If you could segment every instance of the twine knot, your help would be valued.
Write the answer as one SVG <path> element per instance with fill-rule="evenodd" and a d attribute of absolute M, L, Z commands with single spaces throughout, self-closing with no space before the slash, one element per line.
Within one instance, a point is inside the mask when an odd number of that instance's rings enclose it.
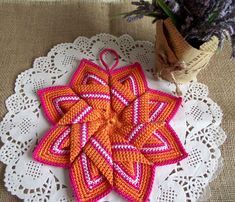
<path fill-rule="evenodd" d="M 160 62 L 162 66 L 160 72 L 157 72 L 159 73 L 154 75 L 157 77 L 159 76 L 162 77 L 163 73 L 168 75 L 170 76 L 173 83 L 175 84 L 176 88 L 176 93 L 178 96 L 182 96 L 182 92 L 179 87 L 179 84 L 176 79 L 173 72 L 180 71 L 187 69 L 186 63 L 183 61 L 170 62 L 167 57 L 166 54 L 162 53 L 158 53 L 160 54 L 157 54 L 157 58 L 159 62 Z"/>

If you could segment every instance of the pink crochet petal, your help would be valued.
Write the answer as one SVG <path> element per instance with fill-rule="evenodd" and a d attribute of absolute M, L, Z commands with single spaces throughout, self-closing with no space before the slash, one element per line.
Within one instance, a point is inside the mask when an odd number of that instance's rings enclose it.
<path fill-rule="evenodd" d="M 111 85 L 110 89 L 111 97 L 111 106 L 113 110 L 117 113 L 119 113 L 132 102 L 132 101 L 136 99 L 136 97 L 131 90 L 126 86 L 125 86 L 118 82 L 114 80 L 111 80 Z"/>
<path fill-rule="evenodd" d="M 81 85 L 77 86 L 76 91 L 76 92 L 79 96 L 80 97 L 88 103 L 92 108 L 105 111 L 110 110 L 110 99 L 111 101 L 110 94 L 110 90 L 109 86 L 107 86 L 94 84 L 92 85 Z"/>
<path fill-rule="evenodd" d="M 69 167 L 70 165 L 70 150 L 66 147 L 69 145 L 69 141 L 71 132 L 71 128 L 67 126 L 54 126 L 48 131 L 40 141 L 33 153 L 33 158 L 38 161 L 46 164 L 55 166 L 64 167 Z"/>
<path fill-rule="evenodd" d="M 125 161 L 127 162 L 115 162 L 114 165 L 114 190 L 120 194 L 121 196 L 129 201 L 136 202 L 147 202 L 151 191 L 155 173 L 155 169 L 154 166 L 149 166 L 151 165 L 144 164 L 137 162 L 131 162 Z"/>
<path fill-rule="evenodd" d="M 146 79 L 141 67 L 139 63 L 135 63 L 131 65 L 130 65 L 114 70 L 111 75 L 112 79 L 118 81 L 126 87 L 127 87 L 132 91 L 134 95 L 138 96 L 145 92 L 148 87 Z"/>
<path fill-rule="evenodd" d="M 114 161 L 123 162 L 127 162 L 125 161 L 132 162 L 136 162 L 148 164 L 151 164 L 149 160 L 145 158 L 145 157 L 140 151 L 140 150 L 133 145 L 129 143 L 126 139 L 119 134 L 117 133 L 113 133 L 110 135 L 110 139 L 112 144 L 112 156 Z"/>
<path fill-rule="evenodd" d="M 179 162 L 181 160 L 187 157 L 188 155 L 181 143 L 175 132 L 168 123 L 164 125 L 160 126 L 157 130 L 154 131 L 148 140 L 143 146 L 140 150 L 143 155 L 151 162 L 155 165 L 165 165 Z"/>
<path fill-rule="evenodd" d="M 173 96 L 169 94 L 155 90 L 150 89 L 149 92 L 149 112 L 150 110 L 149 117 L 149 121 L 154 122 L 162 122 L 164 121 L 169 122 L 174 116 L 178 110 L 182 101 L 182 98 Z"/>
<path fill-rule="evenodd" d="M 84 122 L 86 123 L 78 124 L 73 124 L 71 127 L 70 146 L 70 162 L 72 163 L 80 153 L 91 137 L 92 137 L 99 127 L 99 122 Z"/>
<path fill-rule="evenodd" d="M 50 87 L 39 90 L 38 93 L 40 100 L 42 104 L 42 107 L 47 118 L 50 122 L 54 124 L 58 122 L 58 121 L 63 115 L 65 113 L 79 100 L 79 98 L 76 94 L 70 87 L 66 86 L 56 86 L 54 87 Z"/>
<path fill-rule="evenodd" d="M 97 201 L 102 198 L 109 193 L 113 189 L 105 178 L 96 167 L 84 153 L 82 153 L 80 157 L 76 159 L 69 171 L 71 183 L 77 200 L 78 201 L 86 202 Z"/>
<path fill-rule="evenodd" d="M 143 123 L 136 125 L 126 124 L 119 128 L 118 131 L 128 142 L 137 148 L 142 148 L 142 147 L 149 139 L 152 133 L 159 127 L 161 123 L 155 123 L 145 122 L 147 123 Z"/>
<path fill-rule="evenodd" d="M 149 100 L 149 94 L 147 93 L 145 93 L 135 99 L 132 103 L 123 110 L 121 114 L 121 117 L 123 121 L 132 125 L 137 125 L 143 123 L 148 122 L 149 118 L 149 108 L 148 104 Z"/>
<path fill-rule="evenodd" d="M 77 69 L 77 70 L 72 77 L 72 79 L 70 83 L 71 88 L 75 91 L 76 91 L 76 88 L 80 85 L 98 84 L 101 85 L 108 85 L 108 76 L 107 72 L 96 64 L 88 60 L 84 59 L 82 59 Z"/>
<path fill-rule="evenodd" d="M 111 143 L 107 132 L 105 131 L 101 131 L 103 132 L 98 132 L 92 137 L 91 137 L 89 141 L 86 145 L 84 149 L 84 152 L 105 177 L 109 182 L 112 186 L 113 182 L 113 163 L 112 152 Z"/>
<path fill-rule="evenodd" d="M 95 110 L 83 100 L 79 100 L 76 104 L 72 106 L 68 112 L 58 121 L 58 125 L 68 125 L 73 124 L 82 123 L 90 121 L 95 121 L 99 119 L 101 117 L 98 111 L 96 110 Z"/>

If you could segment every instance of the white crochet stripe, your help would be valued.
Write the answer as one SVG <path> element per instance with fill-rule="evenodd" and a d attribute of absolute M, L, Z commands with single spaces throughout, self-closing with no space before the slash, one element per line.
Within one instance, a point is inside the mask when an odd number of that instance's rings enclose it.
<path fill-rule="evenodd" d="M 86 182 L 90 189 L 93 189 L 94 187 L 95 186 L 102 182 L 104 178 L 103 176 L 100 177 L 95 180 L 92 180 L 91 177 L 90 168 L 89 170 L 88 164 L 87 157 L 85 153 L 82 153 L 81 156 L 82 165 L 83 169 L 84 175 Z"/>
<path fill-rule="evenodd" d="M 133 139 L 144 126 L 144 124 L 141 124 L 136 127 L 135 128 L 131 133 L 128 139 L 129 142 Z"/>
<path fill-rule="evenodd" d="M 152 134 L 157 137 L 160 141 L 164 143 L 164 145 L 159 147 L 155 146 L 157 147 L 146 147 L 141 149 L 141 151 L 148 153 L 149 152 L 153 152 L 164 151 L 168 149 L 169 148 L 167 143 L 162 137 L 159 133 L 155 132 Z"/>
<path fill-rule="evenodd" d="M 120 144 L 119 144 L 112 145 L 112 148 L 115 149 L 121 149 L 134 150 L 132 149 L 137 150 L 137 148 L 131 145 Z"/>
<path fill-rule="evenodd" d="M 137 87 L 137 83 L 134 77 L 130 75 L 128 76 L 123 78 L 119 81 L 122 83 L 127 80 L 130 79 L 132 88 L 133 89 L 133 93 L 134 95 L 138 95 L 137 90 L 138 92 Z"/>
<path fill-rule="evenodd" d="M 83 123 L 81 126 L 82 130 L 81 141 L 82 139 L 81 143 L 81 147 L 82 149 L 85 145 L 87 141 L 88 134 L 86 133 L 88 132 L 87 127 L 87 123 Z"/>
<path fill-rule="evenodd" d="M 103 94 L 99 93 L 88 93 L 84 94 L 80 94 L 80 96 L 83 98 L 88 98 L 103 99 L 110 100 L 110 95 Z"/>
<path fill-rule="evenodd" d="M 134 109 L 133 118 L 134 120 L 133 121 L 135 125 L 138 124 L 139 112 L 139 99 L 137 98 L 134 102 L 134 107 L 133 111 Z"/>
<path fill-rule="evenodd" d="M 63 115 L 64 114 L 62 110 L 59 105 L 60 102 L 65 101 L 77 101 L 81 99 L 77 96 L 60 96 L 62 97 L 57 97 L 56 100 L 55 98 L 53 102 L 54 102 L 55 107 L 59 114 Z"/>
<path fill-rule="evenodd" d="M 92 107 L 89 106 L 87 107 L 74 119 L 72 123 L 75 124 L 79 122 L 91 111 Z"/>
<path fill-rule="evenodd" d="M 59 147 L 63 140 L 68 136 L 71 131 L 70 128 L 67 128 L 59 137 L 55 142 L 52 147 L 52 149 L 55 153 L 62 154 L 68 154 L 69 152 L 69 150 L 63 150 L 59 149 Z"/>
<path fill-rule="evenodd" d="M 165 103 L 161 103 L 157 110 L 152 114 L 149 120 L 150 121 L 155 121 L 155 120 L 159 114 L 163 109 L 165 105 Z"/>
<path fill-rule="evenodd" d="M 90 139 L 92 144 L 99 152 L 110 165 L 111 166 L 113 166 L 113 160 L 112 158 L 107 152 L 100 144 L 100 143 L 93 138 Z"/>
<path fill-rule="evenodd" d="M 95 80 L 102 85 L 107 85 L 107 84 L 104 80 L 93 74 L 87 74 L 85 78 L 82 83 L 85 84 L 86 84 L 88 79 L 91 78 Z"/>
<path fill-rule="evenodd" d="M 121 95 L 114 89 L 111 90 L 111 91 L 114 96 L 121 101 L 124 105 L 128 106 L 129 104 L 129 102 Z"/>
<path fill-rule="evenodd" d="M 126 182 L 127 181 L 130 184 L 136 187 L 137 187 L 139 182 L 140 182 L 140 178 L 142 174 L 141 164 L 140 163 L 136 163 L 136 173 L 135 173 L 136 175 L 134 179 L 123 170 L 118 164 L 114 163 L 114 170 L 124 178 Z"/>
<path fill-rule="evenodd" d="M 159 102 L 155 101 L 149 101 L 148 104 L 157 104 Z"/>

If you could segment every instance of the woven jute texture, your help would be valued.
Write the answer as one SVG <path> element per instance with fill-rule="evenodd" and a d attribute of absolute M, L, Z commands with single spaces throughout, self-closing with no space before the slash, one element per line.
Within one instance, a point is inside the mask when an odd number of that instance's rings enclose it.
<path fill-rule="evenodd" d="M 5 99 L 13 93 L 15 80 L 19 73 L 31 67 L 34 59 L 40 56 L 44 56 L 55 45 L 64 42 L 71 42 L 78 36 L 83 36 L 90 37 L 98 33 L 103 32 L 110 33 L 118 36 L 125 33 L 132 35 L 137 40 L 148 40 L 154 42 L 155 36 L 155 25 L 151 25 L 151 20 L 147 19 L 129 24 L 121 19 L 113 17 L 113 15 L 123 12 L 131 10 L 130 1 L 128 0 L 112 3 L 90 2 L 78 1 L 56 2 L 45 2 L 33 3 L 15 2 L 0 3 L 0 96 L 0 121 L 6 112 L 5 105 Z M 216 180 L 211 183 L 212 195 L 209 202 L 220 202 L 235 201 L 235 135 L 235 95 L 234 91 L 235 87 L 235 62 L 229 59 L 231 53 L 230 44 L 226 43 L 224 49 L 215 55 L 212 59 L 208 67 L 200 73 L 198 78 L 200 82 L 204 83 L 209 87 L 210 93 L 210 97 L 221 106 L 224 116 L 222 126 L 228 135 L 226 142 L 222 147 L 222 154 L 224 158 L 224 167 L 222 172 Z M 16 197 L 12 196 L 7 192 L 3 182 L 5 166 L 0 163 L 0 201 L 4 202 L 8 201 L 12 202 L 19 201 Z"/>

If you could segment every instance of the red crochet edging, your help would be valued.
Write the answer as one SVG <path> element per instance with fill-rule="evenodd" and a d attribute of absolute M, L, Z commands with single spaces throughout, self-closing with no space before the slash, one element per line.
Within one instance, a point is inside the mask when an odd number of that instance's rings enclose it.
<path fill-rule="evenodd" d="M 148 83 L 147 83 L 145 74 L 144 73 L 140 64 L 141 63 L 136 62 L 135 63 L 123 66 L 119 68 L 114 70 L 111 72 L 111 76 L 113 76 L 120 73 L 121 71 L 125 71 L 126 69 L 133 68 L 131 69 L 137 68 L 140 73 L 141 76 L 144 82 L 144 83 L 146 90 L 150 88 L 148 88 Z"/>
<path fill-rule="evenodd" d="M 70 183 L 71 181 L 73 191 L 75 194 L 74 193 L 77 202 L 82 202 L 81 198 L 80 197 L 79 192 L 77 190 L 77 186 L 74 179 L 72 175 L 72 171 L 73 173 L 72 169 L 69 169 L 69 173 Z M 105 192 L 99 195 L 92 200 L 89 201 L 91 202 L 95 202 L 109 194 L 113 189 L 110 185 L 110 188 Z"/>
<path fill-rule="evenodd" d="M 50 116 L 50 112 L 48 110 L 46 106 L 45 100 L 43 96 L 43 95 L 49 91 L 54 90 L 52 89 L 58 90 L 56 89 L 68 88 L 72 90 L 70 87 L 71 86 L 65 85 L 63 86 L 52 86 L 41 89 L 40 88 L 37 92 L 37 96 L 38 95 L 41 102 L 42 107 L 43 109 L 43 113 L 45 116 L 48 122 L 52 124 L 52 125 L 56 125 L 57 123 L 58 122 L 54 122 L 52 117 Z"/>
<path fill-rule="evenodd" d="M 53 130 L 55 126 L 51 128 L 47 131 L 47 133 L 40 139 L 42 140 L 40 140 L 38 145 L 36 145 L 36 147 L 33 152 L 33 159 L 39 162 L 49 165 L 59 167 L 66 168 L 70 168 L 71 166 L 70 164 L 66 164 L 68 165 L 61 163 L 57 163 L 53 162 L 43 159 L 38 155 L 40 150 L 41 150 L 42 147 L 44 142 L 50 134 L 52 130 Z"/>
<path fill-rule="evenodd" d="M 72 76 L 70 81 L 69 84 L 70 88 L 72 86 L 75 79 L 80 73 L 83 67 L 87 64 L 89 64 L 101 71 L 108 76 L 107 71 L 106 73 L 105 69 L 101 68 L 100 66 L 95 63 L 94 63 L 87 59 L 82 59 L 79 64 L 75 72 Z"/>
<path fill-rule="evenodd" d="M 148 89 L 149 91 L 155 94 L 157 94 L 168 97 L 176 101 L 176 104 L 170 115 L 167 117 L 166 121 L 169 122 L 171 121 L 179 109 L 180 106 L 182 102 L 182 97 L 177 97 L 167 93 L 157 90 L 149 88 Z"/>
<path fill-rule="evenodd" d="M 147 202 L 148 199 L 150 194 L 151 194 L 152 188 L 154 181 L 156 169 L 156 167 L 154 164 L 152 167 L 152 173 L 150 181 L 149 179 L 148 189 L 143 200 L 143 202 Z M 116 192 L 120 195 L 125 199 L 126 199 L 130 202 L 139 202 L 137 201 L 131 197 L 119 190 L 118 191 L 115 187 L 113 188 L 115 192 Z"/>

